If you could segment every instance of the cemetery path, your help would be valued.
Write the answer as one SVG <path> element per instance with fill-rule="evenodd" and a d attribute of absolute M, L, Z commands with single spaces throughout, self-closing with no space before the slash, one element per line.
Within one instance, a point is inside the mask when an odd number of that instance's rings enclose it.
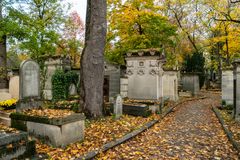
<path fill-rule="evenodd" d="M 218 160 L 223 159 L 238 159 L 237 153 L 229 141 L 216 117 L 211 109 L 211 106 L 219 105 L 219 95 L 203 93 L 208 96 L 208 98 L 185 103 L 176 108 L 174 112 L 170 114 L 160 122 L 150 129 L 129 141 L 106 152 L 100 155 L 99 159 L 107 158 L 108 159 L 202 159 L 214 159 Z"/>

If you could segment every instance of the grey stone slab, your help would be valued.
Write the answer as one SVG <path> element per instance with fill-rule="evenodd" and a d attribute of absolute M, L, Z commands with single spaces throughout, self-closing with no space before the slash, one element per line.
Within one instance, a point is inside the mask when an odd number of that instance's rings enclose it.
<path fill-rule="evenodd" d="M 20 75 L 19 79 L 20 83 L 19 88 L 19 102 L 16 109 L 18 111 L 16 112 L 21 112 L 23 110 L 33 108 L 39 108 L 37 107 L 41 106 L 40 98 L 40 68 L 38 64 L 35 61 L 31 60 L 26 60 L 22 62 L 20 66 Z"/>
<path fill-rule="evenodd" d="M 9 144 L 18 142 L 22 140 L 26 140 L 27 142 L 28 136 L 27 138 L 27 134 L 26 132 L 14 133 L 6 133 L 2 132 L 2 134 L 0 131 L 0 146 L 8 145 Z"/>
<path fill-rule="evenodd" d="M 0 92 L 0 101 L 3 101 L 8 100 L 12 98 L 12 95 L 9 93 L 4 92 Z"/>

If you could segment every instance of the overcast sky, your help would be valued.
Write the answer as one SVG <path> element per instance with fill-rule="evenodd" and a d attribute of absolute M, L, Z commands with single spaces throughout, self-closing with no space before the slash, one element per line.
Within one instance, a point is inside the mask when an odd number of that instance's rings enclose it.
<path fill-rule="evenodd" d="M 87 0 L 65 0 L 68 2 L 72 4 L 72 8 L 71 11 L 77 11 L 80 16 L 85 23 L 86 9 Z"/>

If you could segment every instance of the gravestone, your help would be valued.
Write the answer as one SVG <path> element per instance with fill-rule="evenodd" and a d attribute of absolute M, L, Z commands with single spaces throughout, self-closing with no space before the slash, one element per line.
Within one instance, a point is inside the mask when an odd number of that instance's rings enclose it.
<path fill-rule="evenodd" d="M 69 95 L 72 96 L 77 95 L 77 89 L 75 84 L 71 84 L 69 87 Z"/>
<path fill-rule="evenodd" d="M 26 60 L 22 62 L 20 66 L 20 74 L 19 97 L 19 102 L 16 109 L 17 109 L 17 112 L 21 112 L 21 111 L 26 109 L 37 108 L 41 106 L 40 95 L 40 70 L 39 66 L 35 61 L 31 60 Z"/>
<path fill-rule="evenodd" d="M 114 104 L 114 113 L 117 119 L 121 117 L 122 113 L 122 112 L 123 106 L 122 108 L 123 104 L 123 101 L 121 96 L 119 95 L 118 95 Z"/>
<path fill-rule="evenodd" d="M 238 59 L 233 62 L 234 68 L 233 72 L 234 76 L 233 75 L 234 91 L 234 109 L 233 113 L 236 121 L 240 121 L 240 59 Z"/>
<path fill-rule="evenodd" d="M 12 98 L 19 99 L 19 76 L 14 76 L 10 78 L 9 87 L 9 92 L 12 96 Z"/>

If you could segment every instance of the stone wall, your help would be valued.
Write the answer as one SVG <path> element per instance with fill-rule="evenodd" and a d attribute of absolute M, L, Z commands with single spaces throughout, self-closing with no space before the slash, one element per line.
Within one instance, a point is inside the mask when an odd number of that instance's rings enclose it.
<path fill-rule="evenodd" d="M 109 97 L 109 100 L 113 98 L 114 97 L 116 97 L 119 93 L 120 95 L 120 67 L 119 65 L 109 64 L 110 63 L 105 63 L 105 74 L 103 75 L 108 76 L 109 76 L 109 95 L 108 93 Z"/>
<path fill-rule="evenodd" d="M 120 87 L 121 85 L 120 89 L 120 93 L 123 98 L 124 98 L 128 96 L 128 78 L 126 77 L 122 78 L 120 80 Z"/>
<path fill-rule="evenodd" d="M 222 100 L 226 101 L 226 104 L 233 104 L 233 70 L 226 70 L 222 71 L 222 82 L 221 86 L 222 90 Z"/>
<path fill-rule="evenodd" d="M 172 100 L 174 101 L 178 100 L 178 72 L 176 71 L 164 71 L 163 78 L 163 93 L 164 97 L 169 97 L 171 101 Z"/>

